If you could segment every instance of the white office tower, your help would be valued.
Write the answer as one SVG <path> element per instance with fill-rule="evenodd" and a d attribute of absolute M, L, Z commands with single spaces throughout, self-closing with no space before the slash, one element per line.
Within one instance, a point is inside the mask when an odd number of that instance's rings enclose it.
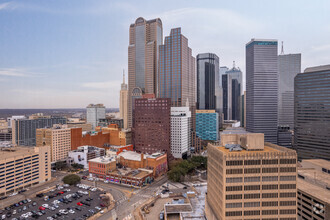
<path fill-rule="evenodd" d="M 188 151 L 190 143 L 189 136 L 190 138 L 190 127 L 191 113 L 189 109 L 189 107 L 171 107 L 171 151 L 174 158 L 187 158 L 188 154 Z"/>
<path fill-rule="evenodd" d="M 99 104 L 93 105 L 95 104 L 91 104 L 87 106 L 87 123 L 92 125 L 92 126 L 93 131 L 97 125 L 98 126 L 99 119 L 105 119 L 105 106 L 103 104 Z"/>

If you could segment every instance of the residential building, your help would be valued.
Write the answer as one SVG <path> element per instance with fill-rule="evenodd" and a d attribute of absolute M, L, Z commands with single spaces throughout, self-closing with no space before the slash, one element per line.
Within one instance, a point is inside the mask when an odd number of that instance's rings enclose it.
<path fill-rule="evenodd" d="M 89 173 L 95 177 L 104 178 L 108 175 L 113 171 L 116 170 L 116 161 L 114 158 L 105 156 L 100 157 L 96 158 L 95 158 L 88 161 Z"/>
<path fill-rule="evenodd" d="M 282 50 L 282 53 L 278 57 L 279 84 L 278 89 L 278 126 L 289 126 L 292 131 L 294 127 L 294 79 L 297 74 L 301 72 L 301 54 L 285 54 Z M 282 49 L 283 51 L 283 44 Z"/>
<path fill-rule="evenodd" d="M 83 165 L 85 169 L 87 168 L 88 170 L 88 161 L 95 158 L 103 156 L 105 156 L 105 149 L 92 146 L 87 146 L 81 146 L 76 150 L 70 151 L 68 152 L 68 156 L 73 159 L 73 162 L 79 164 Z"/>
<path fill-rule="evenodd" d="M 235 60 L 233 63 L 233 68 L 229 70 L 226 71 L 222 76 L 223 99 L 223 106 L 224 120 L 236 120 L 241 121 L 240 113 L 241 111 L 240 107 L 241 97 L 243 89 L 242 78 L 242 73 L 240 69 L 235 67 Z"/>
<path fill-rule="evenodd" d="M 260 133 L 248 133 L 242 128 L 231 128 L 221 133 L 221 141 L 220 145 L 208 144 L 208 177 L 205 213 L 208 220 L 253 219 L 278 219 L 297 220 L 297 156 L 295 151 L 290 149 L 269 143 L 264 141 L 264 134 Z"/>
<path fill-rule="evenodd" d="M 128 87 L 126 83 L 125 82 L 125 75 L 123 72 L 123 83 L 121 84 L 120 97 L 120 103 L 119 107 L 120 113 L 120 118 L 124 120 L 123 121 L 124 123 L 122 128 L 128 129 L 128 94 Z"/>
<path fill-rule="evenodd" d="M 118 125 L 119 128 L 127 130 L 129 129 L 124 128 L 124 119 L 115 118 L 111 117 L 107 117 L 104 119 L 100 119 L 98 125 L 98 126 L 103 127 L 107 127 L 112 124 L 114 124 Z"/>
<path fill-rule="evenodd" d="M 159 89 L 158 94 L 158 98 L 170 98 L 172 107 L 181 107 L 189 105 L 193 117 L 191 127 L 194 128 L 196 103 L 196 78 L 195 59 L 192 55 L 192 51 L 190 47 L 188 47 L 188 40 L 181 32 L 181 28 L 171 29 L 170 36 L 165 37 L 164 45 L 159 46 L 159 72 L 158 85 Z"/>
<path fill-rule="evenodd" d="M 150 20 L 146 20 L 141 17 L 136 19 L 135 23 L 130 25 L 129 32 L 128 61 L 128 119 L 127 128 L 132 128 L 132 114 L 134 106 L 134 98 L 141 98 L 143 94 L 156 94 L 157 96 L 158 90 L 157 85 L 159 52 L 158 51 L 159 47 L 163 42 L 163 34 L 162 21 L 158 18 Z"/>
<path fill-rule="evenodd" d="M 23 115 L 20 115 L 16 116 L 12 116 L 7 118 L 8 126 L 8 128 L 12 128 L 12 121 L 15 120 L 21 119 L 25 119 L 27 118 Z"/>
<path fill-rule="evenodd" d="M 10 147 L 0 148 L 0 196 L 5 196 L 10 194 L 47 181 L 51 180 L 50 152 L 50 146 L 34 147 L 31 146 L 27 147 L 23 147 L 22 146 L 9 148 Z"/>
<path fill-rule="evenodd" d="M 66 125 L 55 125 L 51 128 L 43 128 L 37 129 L 36 134 L 36 144 L 38 147 L 41 146 L 46 146 L 44 145 L 50 146 L 51 151 L 50 152 L 50 156 L 51 162 L 54 162 L 63 160 L 67 158 L 68 156 L 68 152 L 71 151 L 71 130 L 69 127 L 68 129 Z"/>
<path fill-rule="evenodd" d="M 246 130 L 250 132 L 259 133 L 265 133 L 265 141 L 277 144 L 277 134 L 278 112 L 278 54 L 278 45 L 277 40 L 252 39 L 249 43 L 246 44 Z"/>
<path fill-rule="evenodd" d="M 0 142 L 3 141 L 10 141 L 11 143 L 12 139 L 12 130 L 10 129 L 3 129 L 1 130 L 0 131 Z"/>
<path fill-rule="evenodd" d="M 219 114 L 221 110 L 221 92 L 219 70 L 219 58 L 216 54 L 210 53 L 197 54 L 197 104 L 196 109 L 215 109 Z"/>
<path fill-rule="evenodd" d="M 148 169 L 153 171 L 153 177 L 158 177 L 166 173 L 168 169 L 167 157 L 166 153 L 159 153 L 147 154 L 139 153 L 132 151 L 124 151 L 119 154 L 118 153 L 119 163 L 126 168 L 136 169 L 141 168 L 143 168 Z"/>
<path fill-rule="evenodd" d="M 326 160 L 320 159 L 311 159 L 307 160 L 302 160 L 300 169 L 298 167 L 298 188 L 298 220 L 309 219 L 318 219 L 323 220 L 330 219 L 330 193 L 329 189 L 330 183 L 330 162 Z"/>
<path fill-rule="evenodd" d="M 173 159 L 171 152 L 171 121 L 170 117 L 171 107 L 171 100 L 168 98 L 142 98 L 140 99 L 135 99 L 135 106 L 133 114 L 133 125 L 132 132 L 133 138 L 132 138 L 135 149 L 138 152 L 151 154 L 159 152 L 163 152 L 167 153 L 168 161 Z"/>
<path fill-rule="evenodd" d="M 314 158 L 330 160 L 330 116 L 330 108 L 329 104 L 330 98 L 330 92 L 329 88 L 330 84 L 330 65 L 313 67 L 305 69 L 304 73 L 300 73 L 295 77 L 294 100 L 294 148 L 297 150 L 299 159 L 310 159 Z"/>
<path fill-rule="evenodd" d="M 191 142 L 190 139 L 190 127 L 191 113 L 189 109 L 189 107 L 171 107 L 171 151 L 174 158 L 187 158 L 187 157 L 189 153 L 189 147 Z"/>
<path fill-rule="evenodd" d="M 102 104 L 89 104 L 87 107 L 87 123 L 91 124 L 93 129 L 98 126 L 99 119 L 104 119 L 105 117 L 105 106 Z"/>
<path fill-rule="evenodd" d="M 45 118 L 44 117 L 33 119 L 15 119 L 11 120 L 12 128 L 12 141 L 14 145 L 25 146 L 36 146 L 36 131 L 38 128 L 42 128 L 51 127 L 55 124 L 65 124 L 67 123 L 67 119 L 63 117 L 51 116 L 53 117 L 49 117 Z"/>
<path fill-rule="evenodd" d="M 219 137 L 219 126 L 218 113 L 214 110 L 196 110 L 196 135 L 203 140 L 207 140 L 218 141 Z"/>

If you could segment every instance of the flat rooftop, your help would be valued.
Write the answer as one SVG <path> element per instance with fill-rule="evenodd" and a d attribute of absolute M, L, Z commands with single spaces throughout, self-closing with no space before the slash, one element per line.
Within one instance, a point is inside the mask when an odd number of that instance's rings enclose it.
<path fill-rule="evenodd" d="M 134 151 L 125 151 L 121 152 L 118 156 L 124 157 L 127 160 L 141 161 L 141 154 Z M 163 153 L 154 153 L 152 154 L 144 154 L 143 157 L 144 159 L 149 158 L 155 158 L 160 157 L 164 155 Z"/>
<path fill-rule="evenodd" d="M 226 128 L 223 132 L 222 130 L 221 134 L 247 134 L 251 132 L 247 132 L 244 128 L 238 127 L 230 127 Z"/>
<path fill-rule="evenodd" d="M 95 158 L 88 161 L 88 162 L 92 162 L 106 164 L 113 162 L 114 162 L 117 160 L 113 157 L 102 156 L 102 157 Z"/>
<path fill-rule="evenodd" d="M 298 168 L 298 173 L 300 177 L 304 178 L 305 181 L 309 182 L 314 185 L 326 189 L 326 187 L 330 187 L 330 174 L 323 172 L 322 171 L 310 168 Z"/>
<path fill-rule="evenodd" d="M 166 204 L 164 205 L 165 213 L 168 214 L 173 214 L 185 212 L 192 212 L 193 210 L 192 211 L 192 207 L 191 205 L 186 203 L 187 204 Z"/>
<path fill-rule="evenodd" d="M 230 151 L 230 149 L 227 149 L 223 146 L 217 146 L 217 149 L 221 151 L 225 154 L 251 154 L 260 153 L 277 152 L 286 152 L 290 151 L 294 152 L 295 151 L 284 147 L 283 147 L 275 145 L 277 147 L 268 146 L 273 144 L 271 144 L 266 142 L 263 150 L 245 150 L 244 148 L 240 151 Z"/>
<path fill-rule="evenodd" d="M 141 169 L 131 170 L 131 169 L 127 172 L 126 170 L 124 173 L 122 169 L 118 169 L 110 173 L 109 175 L 116 175 L 123 176 L 131 178 L 143 179 L 145 177 L 149 175 L 154 172 L 151 170 Z"/>
<path fill-rule="evenodd" d="M 329 204 L 330 204 L 330 191 L 326 189 L 299 178 L 298 179 L 297 183 L 298 185 L 298 190 L 300 190 L 304 192 Z"/>
<path fill-rule="evenodd" d="M 17 147 L 1 147 L 0 150 L 0 160 L 5 159 L 3 160 L 8 159 L 13 157 L 24 156 L 28 156 L 31 154 L 36 154 L 35 147 L 23 147 L 19 146 Z"/>
<path fill-rule="evenodd" d="M 305 159 L 301 161 L 303 162 L 307 162 L 318 166 L 323 168 L 330 169 L 330 161 L 329 161 L 322 159 Z"/>

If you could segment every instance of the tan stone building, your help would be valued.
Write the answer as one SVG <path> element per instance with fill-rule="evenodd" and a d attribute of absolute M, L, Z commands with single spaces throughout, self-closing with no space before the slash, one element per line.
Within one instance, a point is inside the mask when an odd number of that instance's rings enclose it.
<path fill-rule="evenodd" d="M 161 19 L 158 18 L 150 20 L 146 20 L 141 17 L 136 19 L 135 23 L 131 24 L 129 30 L 128 62 L 128 125 L 127 123 L 128 128 L 132 127 L 132 113 L 134 101 L 135 98 L 141 98 L 143 94 L 153 94 L 157 95 L 158 91 L 157 85 L 158 67 L 158 61 L 159 57 L 158 52 L 159 45 L 161 45 L 163 40 L 163 32 Z"/>
<path fill-rule="evenodd" d="M 256 134 L 248 133 L 242 128 L 235 129 L 231 128 L 221 134 L 221 144 L 217 146 L 210 144 L 208 146 L 208 186 L 205 212 L 208 220 L 239 219 L 276 219 L 297 220 L 297 215 L 297 156 L 294 150 L 289 149 L 265 142 L 263 134 Z"/>
<path fill-rule="evenodd" d="M 24 147 L 0 148 L 0 196 L 8 195 L 14 192 L 17 192 L 25 188 L 47 181 L 51 180 L 50 151 L 50 146 L 43 146 L 41 147 Z"/>
<path fill-rule="evenodd" d="M 120 113 L 120 118 L 123 119 L 124 125 L 123 123 L 123 128 L 126 129 L 128 128 L 128 109 L 128 88 L 126 83 L 125 82 L 125 74 L 123 74 L 123 83 L 121 84 L 120 97 L 120 109 L 119 107 Z"/>
<path fill-rule="evenodd" d="M 51 128 L 47 128 L 37 129 L 36 132 L 36 145 L 38 146 L 42 146 L 47 145 L 51 147 L 51 162 L 54 162 L 65 159 L 68 157 L 68 152 L 71 151 L 71 128 L 69 128 L 65 125 L 55 125 Z"/>
<path fill-rule="evenodd" d="M 325 220 L 330 218 L 330 162 L 322 159 L 307 159 L 309 160 L 304 160 L 300 163 L 301 167 L 298 168 L 298 220 L 308 219 Z"/>

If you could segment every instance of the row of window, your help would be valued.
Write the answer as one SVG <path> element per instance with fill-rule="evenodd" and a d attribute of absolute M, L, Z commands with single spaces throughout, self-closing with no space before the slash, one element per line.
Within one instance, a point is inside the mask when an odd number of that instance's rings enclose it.
<path fill-rule="evenodd" d="M 248 211 L 244 211 L 244 216 L 249 216 L 260 215 L 276 215 L 278 214 L 278 210 L 262 210 L 262 212 L 259 211 L 261 210 L 246 210 Z M 241 211 L 230 211 L 225 213 L 226 216 L 242 216 L 243 212 Z M 280 210 L 279 214 L 296 214 L 296 210 L 294 209 L 288 209 L 284 210 Z M 292 218 L 290 219 L 294 219 L 296 218 Z"/>
<path fill-rule="evenodd" d="M 281 164 L 296 164 L 296 159 L 280 159 L 280 161 L 276 160 L 278 159 L 273 159 L 269 160 L 263 159 L 265 160 L 244 160 L 244 165 L 258 165 L 265 164 L 263 165 L 274 164 L 278 164 L 279 161 L 280 163 Z M 231 161 L 226 161 L 226 165 L 229 166 L 238 166 L 243 165 L 243 160 L 233 160 Z"/>
<path fill-rule="evenodd" d="M 278 173 L 278 168 L 245 168 L 244 171 L 245 174 L 261 173 L 262 170 L 262 173 Z M 243 173 L 243 169 L 226 169 L 226 174 L 241 174 Z M 283 172 L 296 172 L 296 167 L 281 167 L 280 170 L 281 174 Z"/>
<path fill-rule="evenodd" d="M 262 197 L 263 198 L 278 198 L 278 193 L 261 193 L 263 194 L 257 193 L 251 194 L 244 194 L 244 199 L 256 199 L 260 198 L 261 195 Z M 239 200 L 243 198 L 243 195 L 241 194 L 232 194 L 230 195 L 226 195 L 226 200 L 235 200 L 239 199 Z M 280 198 L 292 198 L 296 197 L 296 193 L 294 192 L 287 192 L 285 193 L 280 193 Z"/>

